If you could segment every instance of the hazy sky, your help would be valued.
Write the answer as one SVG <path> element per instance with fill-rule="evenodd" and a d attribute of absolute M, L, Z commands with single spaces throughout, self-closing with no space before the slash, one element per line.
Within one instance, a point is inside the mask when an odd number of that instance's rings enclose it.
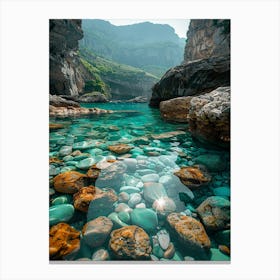
<path fill-rule="evenodd" d="M 130 25 L 136 23 L 148 21 L 154 23 L 167 24 L 171 26 L 175 29 L 175 31 L 179 37 L 186 38 L 186 34 L 190 20 L 186 19 L 138 19 L 140 20 L 134 19 L 106 19 L 109 21 L 113 24 L 116 25 Z"/>

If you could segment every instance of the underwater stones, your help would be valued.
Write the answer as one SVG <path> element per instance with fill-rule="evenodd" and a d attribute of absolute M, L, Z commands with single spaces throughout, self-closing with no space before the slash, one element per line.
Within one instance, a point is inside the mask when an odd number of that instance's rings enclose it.
<path fill-rule="evenodd" d="M 102 216 L 99 217 L 86 223 L 83 228 L 82 231 L 84 241 L 92 248 L 101 246 L 105 241 L 109 235 L 113 227 L 113 223 L 112 222 L 109 218 Z"/>
<path fill-rule="evenodd" d="M 164 120 L 174 122 L 187 123 L 188 119 L 188 115 L 190 104 L 190 100 L 193 98 L 190 96 L 186 96 L 184 97 L 179 97 L 164 101 L 160 102 L 160 112 L 161 116 Z M 176 110 L 173 109 L 176 108 Z"/>
<path fill-rule="evenodd" d="M 152 250 L 150 243 L 150 239 L 148 234 L 141 228 L 137 226 L 127 226 L 120 229 L 114 230 L 111 234 L 111 238 L 109 242 L 109 247 L 111 251 L 113 256 L 117 259 L 126 260 L 143 260 L 150 259 L 150 255 Z"/>
<path fill-rule="evenodd" d="M 74 171 L 70 171 L 57 175 L 54 179 L 54 187 L 56 191 L 63 193 L 67 193 L 72 194 L 76 192 L 87 184 L 87 176 L 78 172 Z"/>
<path fill-rule="evenodd" d="M 170 131 L 172 132 L 167 132 L 159 134 L 155 134 L 151 135 L 151 138 L 155 140 L 169 141 L 172 138 L 176 136 L 183 135 L 185 135 L 185 132 L 183 131 Z"/>
<path fill-rule="evenodd" d="M 124 186 L 120 188 L 120 192 L 125 192 L 129 194 L 136 193 L 140 192 L 140 189 L 136 187 L 130 186 Z"/>
<path fill-rule="evenodd" d="M 114 229 L 121 228 L 129 225 L 127 224 L 121 220 L 118 214 L 119 213 L 113 212 L 109 214 L 108 217 L 113 223 L 113 227 Z"/>
<path fill-rule="evenodd" d="M 130 198 L 129 194 L 126 192 L 123 191 L 119 193 L 118 197 L 118 201 L 121 202 L 128 202 L 128 201 Z"/>
<path fill-rule="evenodd" d="M 85 159 L 84 159 L 80 161 L 76 164 L 76 167 L 80 169 L 87 170 L 94 164 L 96 163 L 95 159 L 91 158 L 87 158 Z"/>
<path fill-rule="evenodd" d="M 225 159 L 219 154 L 203 154 L 205 155 L 201 155 L 195 158 L 194 157 L 194 162 L 198 164 L 202 164 L 202 165 L 206 166 L 207 169 L 212 172 L 219 172 L 225 170 L 227 166 Z"/>
<path fill-rule="evenodd" d="M 137 145 L 148 145 L 150 143 L 148 138 L 144 136 L 140 137 L 138 137 L 133 139 L 132 142 Z"/>
<path fill-rule="evenodd" d="M 128 205 L 132 208 L 133 208 L 138 204 L 141 202 L 142 198 L 140 194 L 138 193 L 132 193 L 130 196 L 130 198 L 128 202 Z"/>
<path fill-rule="evenodd" d="M 88 170 L 86 176 L 87 174 L 87 177 L 94 181 L 99 177 L 101 170 L 98 168 L 97 168 L 95 164 L 91 166 Z"/>
<path fill-rule="evenodd" d="M 213 192 L 215 196 L 230 197 L 230 188 L 226 187 L 216 187 L 218 188 L 214 188 L 213 191 Z"/>
<path fill-rule="evenodd" d="M 95 193 L 95 188 L 91 186 L 87 187 L 84 187 L 82 188 L 77 192 L 73 195 L 73 200 L 75 209 L 76 209 L 83 212 L 87 212 L 90 202 L 94 199 Z"/>
<path fill-rule="evenodd" d="M 167 196 L 164 186 L 162 184 L 154 182 L 146 182 L 145 184 L 144 182 L 144 187 L 143 191 L 144 199 L 148 202 L 152 204 L 155 200 L 160 199 Z"/>
<path fill-rule="evenodd" d="M 228 229 L 230 225 L 230 201 L 222 197 L 216 196 L 212 196 L 210 197 L 209 197 L 200 204 L 197 209 L 197 212 L 203 223 L 206 229 L 210 231 L 215 231 L 219 230 Z"/>
<path fill-rule="evenodd" d="M 122 211 L 118 213 L 118 216 L 121 221 L 127 224 L 130 224 L 130 215 L 128 211 Z"/>
<path fill-rule="evenodd" d="M 166 231 L 168 230 L 163 229 L 158 232 L 157 233 L 157 237 L 160 245 L 163 250 L 166 250 L 168 248 L 170 241 L 170 237 L 168 232 Z"/>
<path fill-rule="evenodd" d="M 159 180 L 159 176 L 160 175 L 156 174 L 152 173 L 154 174 L 148 174 L 141 177 L 141 180 L 144 182 L 142 183 L 151 182 L 158 182 Z"/>
<path fill-rule="evenodd" d="M 136 205 L 135 208 L 146 208 L 146 207 L 145 203 L 140 203 Z"/>
<path fill-rule="evenodd" d="M 230 230 L 224 230 L 220 231 L 217 231 L 219 232 L 215 233 L 214 237 L 215 241 L 219 244 L 223 244 L 227 246 L 228 247 L 230 247 Z"/>
<path fill-rule="evenodd" d="M 80 244 L 80 239 L 79 241 L 80 233 L 80 232 L 76 230 L 67 224 L 65 223 L 60 223 L 56 225 L 55 225 L 50 228 L 49 235 L 49 255 L 51 260 L 57 260 L 62 259 L 68 255 L 73 253 L 79 250 Z"/>
<path fill-rule="evenodd" d="M 60 156 L 66 156 L 71 154 L 72 152 L 72 146 L 62 146 L 59 151 Z"/>
<path fill-rule="evenodd" d="M 230 250 L 227 246 L 223 245 L 219 245 L 218 248 L 223 254 L 230 256 Z"/>
<path fill-rule="evenodd" d="M 230 261 L 230 257 L 227 255 L 222 253 L 219 249 L 213 248 L 211 248 L 210 253 L 211 251 L 211 256 L 210 261 Z"/>
<path fill-rule="evenodd" d="M 136 208 L 131 212 L 130 217 L 131 215 L 131 223 L 136 225 L 142 228 L 146 231 L 148 232 L 152 232 L 156 230 L 156 228 L 158 225 L 158 219 L 156 214 L 153 210 L 145 208 Z"/>
<path fill-rule="evenodd" d="M 118 199 L 116 194 L 114 190 L 110 189 L 103 189 L 101 190 L 97 188 L 95 188 L 96 192 L 92 201 L 91 201 L 88 209 L 87 218 L 88 221 L 92 220 L 100 216 L 106 216 L 113 211 L 114 207 L 114 204 L 117 200 Z"/>
<path fill-rule="evenodd" d="M 163 216 L 165 216 L 175 211 L 176 211 L 176 205 L 174 201 L 171 198 L 167 197 L 163 197 L 154 201 L 152 207 L 155 211 Z"/>
<path fill-rule="evenodd" d="M 129 152 L 133 147 L 127 144 L 115 144 L 117 145 L 112 145 L 108 146 L 108 149 L 113 152 L 117 154 L 123 154 Z"/>
<path fill-rule="evenodd" d="M 178 239 L 183 246 L 186 251 L 190 252 L 195 255 L 199 255 L 202 258 L 207 258 L 207 254 L 209 250 L 211 245 L 210 240 L 202 224 L 194 218 L 182 215 L 178 213 L 170 213 L 167 218 L 167 223 L 171 229 L 170 233 L 174 235 L 173 238 Z"/>
<path fill-rule="evenodd" d="M 119 161 L 115 162 L 106 168 L 102 169 L 97 180 L 96 181 L 96 186 L 101 187 L 112 187 L 116 189 L 119 188 L 119 185 L 121 181 L 126 170 L 126 165 L 121 162 L 117 162 Z"/>
<path fill-rule="evenodd" d="M 224 147 L 229 147 L 230 141 L 230 87 L 220 87 L 208 93 L 193 97 L 190 102 L 189 117 L 189 125 L 190 131 L 194 137 L 198 139 L 203 142 L 208 142 Z"/>
<path fill-rule="evenodd" d="M 92 258 L 93 261 L 105 261 L 110 259 L 109 252 L 106 250 L 101 248 L 101 249 L 98 250 L 93 253 Z"/>
<path fill-rule="evenodd" d="M 53 123 L 49 123 L 49 129 L 50 131 L 54 131 L 65 127 L 64 126 L 63 124 Z"/>
<path fill-rule="evenodd" d="M 57 204 L 59 205 L 54 205 L 49 208 L 49 222 L 51 226 L 60 222 L 66 222 L 70 220 L 73 217 L 74 213 L 74 207 L 70 204 Z"/>
<path fill-rule="evenodd" d="M 61 196 L 59 196 L 52 200 L 51 204 L 53 205 L 66 204 L 67 204 L 71 202 L 71 198 L 69 196 L 65 195 Z"/>
<path fill-rule="evenodd" d="M 165 252 L 164 253 L 163 257 L 167 259 L 169 259 L 173 258 L 173 257 L 175 253 L 175 248 L 173 243 L 171 242 L 170 242 Z"/>
<path fill-rule="evenodd" d="M 73 149 L 76 150 L 83 150 L 93 148 L 96 146 L 96 141 L 92 141 L 94 140 L 90 141 L 85 141 L 77 142 L 73 144 Z"/>
<path fill-rule="evenodd" d="M 179 171 L 173 173 L 181 180 L 182 183 L 191 189 L 195 189 L 201 186 L 205 185 L 209 183 L 211 179 L 211 175 L 201 166 L 197 165 L 193 165 L 195 166 L 181 167 Z"/>
<path fill-rule="evenodd" d="M 137 160 L 133 158 L 125 158 L 123 161 L 123 162 L 127 167 L 127 171 L 130 172 L 135 172 L 136 168 Z"/>
<path fill-rule="evenodd" d="M 131 212 L 132 210 L 127 204 L 123 203 L 119 203 L 115 209 L 115 213 L 116 211 L 117 213 L 122 211 Z"/>

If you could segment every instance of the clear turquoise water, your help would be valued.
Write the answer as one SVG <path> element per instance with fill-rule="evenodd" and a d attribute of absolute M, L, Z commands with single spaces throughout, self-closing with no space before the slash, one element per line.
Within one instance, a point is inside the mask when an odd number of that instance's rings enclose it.
<path fill-rule="evenodd" d="M 57 157 L 63 162 L 59 164 L 50 164 L 50 179 L 58 174 L 70 170 L 75 170 L 85 174 L 87 170 L 79 168 L 79 163 L 83 158 L 75 158 L 71 160 L 65 160 L 65 154 L 61 154 L 61 148 L 65 146 L 71 146 L 73 151 L 77 150 L 80 144 L 90 145 L 88 149 L 82 149 L 81 152 L 85 154 L 85 158 L 91 158 L 97 163 L 109 159 L 123 157 L 107 150 L 108 145 L 120 143 L 126 143 L 135 147 L 129 152 L 130 157 L 140 160 L 146 159 L 146 166 L 137 166 L 136 170 L 126 172 L 125 176 L 137 179 L 141 179 L 141 169 L 148 169 L 152 170 L 161 177 L 166 175 L 173 176 L 173 172 L 183 166 L 190 166 L 194 165 L 198 156 L 217 154 L 223 157 L 225 166 L 223 171 L 210 172 L 212 180 L 208 186 L 192 192 L 195 198 L 185 203 L 179 200 L 174 200 L 181 212 L 190 215 L 196 216 L 195 209 L 200 203 L 208 197 L 226 191 L 225 198 L 230 199 L 230 193 L 228 193 L 230 186 L 229 155 L 228 151 L 210 149 L 194 141 L 189 133 L 187 124 L 174 124 L 165 122 L 160 118 L 159 109 L 151 108 L 146 104 L 126 103 L 100 103 L 96 104 L 83 104 L 84 107 L 96 107 L 104 109 L 108 109 L 116 111 L 115 113 L 89 116 L 80 118 L 50 118 L 50 123 L 59 123 L 64 125 L 64 128 L 50 132 L 50 157 Z M 76 210 L 74 214 L 67 222 L 74 227 L 80 230 L 87 220 L 86 215 Z M 162 140 L 153 140 L 152 135 L 178 130 L 186 132 L 185 134 Z M 216 249 L 219 243 L 216 238 L 210 235 L 212 249 Z M 53 200 L 63 194 L 58 193 L 53 193 L 50 197 L 50 208 L 53 204 Z M 120 187 L 127 185 L 127 180 L 123 179 L 115 189 L 118 195 Z M 177 250 L 182 258 L 186 255 L 184 251 L 180 249 L 180 245 L 177 245 Z M 135 141 L 138 137 L 148 137 L 143 142 Z M 159 223 L 158 230 L 165 227 Z M 146 202 L 142 194 L 142 202 Z M 172 240 L 176 247 L 176 240 Z M 79 258 L 89 256 L 83 256 L 79 255 Z M 168 161 L 162 157 L 167 157 Z"/>

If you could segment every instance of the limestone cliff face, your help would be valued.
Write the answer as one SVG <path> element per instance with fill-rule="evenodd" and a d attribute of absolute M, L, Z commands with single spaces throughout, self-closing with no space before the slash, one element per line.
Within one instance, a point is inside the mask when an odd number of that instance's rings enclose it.
<path fill-rule="evenodd" d="M 186 63 L 187 62 L 199 59 L 203 59 L 213 57 L 227 55 L 230 53 L 230 35 L 229 31 L 230 25 L 230 20 L 192 20 L 190 23 L 189 29 L 187 33 L 187 43 L 185 47 L 184 59 Z"/>
<path fill-rule="evenodd" d="M 58 20 L 50 20 L 49 25 L 49 61 L 50 73 L 49 78 L 50 94 L 61 95 L 68 95 L 75 96 L 82 92 L 84 87 L 84 77 L 89 75 L 82 65 L 77 54 L 78 48 L 78 42 L 83 36 L 83 32 L 81 28 L 81 20 L 64 20 L 60 19 Z"/>
<path fill-rule="evenodd" d="M 184 62 L 180 65 L 168 70 L 158 83 L 153 86 L 152 95 L 149 106 L 158 107 L 160 102 L 166 100 L 178 97 L 187 96 L 191 96 L 206 93 L 222 86 L 230 86 L 230 20 L 191 20 L 189 30 L 187 35 L 188 37 L 185 49 Z"/>

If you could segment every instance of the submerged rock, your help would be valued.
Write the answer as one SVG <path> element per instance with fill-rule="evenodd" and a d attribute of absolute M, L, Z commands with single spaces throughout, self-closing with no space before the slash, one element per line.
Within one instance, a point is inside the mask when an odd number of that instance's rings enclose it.
<path fill-rule="evenodd" d="M 168 247 L 170 243 L 170 237 L 168 232 L 164 229 L 160 230 L 157 234 L 157 237 L 160 245 L 163 250 L 166 250 Z"/>
<path fill-rule="evenodd" d="M 95 251 L 92 256 L 92 260 L 95 261 L 105 261 L 110 259 L 109 252 L 107 250 L 103 249 L 98 249 L 100 250 Z"/>
<path fill-rule="evenodd" d="M 57 175 L 54 179 L 54 187 L 56 191 L 63 193 L 67 193 L 72 194 L 76 192 L 81 188 L 87 185 L 87 176 L 78 172 L 74 171 L 70 171 Z"/>
<path fill-rule="evenodd" d="M 52 206 L 49 209 L 49 221 L 50 225 L 53 225 L 62 222 L 66 222 L 70 220 L 73 217 L 74 213 L 74 209 L 73 205 L 69 204 L 60 204 Z"/>
<path fill-rule="evenodd" d="M 167 196 L 164 186 L 162 184 L 154 182 L 147 182 L 145 183 L 144 184 L 144 189 L 143 191 L 144 199 L 148 202 L 152 204 L 155 200 L 160 199 Z"/>
<path fill-rule="evenodd" d="M 105 241 L 109 235 L 113 227 L 113 223 L 112 222 L 109 218 L 102 216 L 90 221 L 84 225 L 82 232 L 84 241 L 92 248 L 101 246 Z"/>
<path fill-rule="evenodd" d="M 130 151 L 133 147 L 127 144 L 118 144 L 109 146 L 108 145 L 108 149 L 113 152 L 119 154 L 124 154 Z"/>
<path fill-rule="evenodd" d="M 127 260 L 145 260 L 150 259 L 150 255 L 152 250 L 150 243 L 150 239 L 148 234 L 141 228 L 137 226 L 127 226 L 120 229 L 114 230 L 111 234 L 111 238 L 109 242 L 109 247 L 113 255 L 116 259 Z"/>
<path fill-rule="evenodd" d="M 213 197 L 208 197 L 206 200 L 201 203 L 197 209 L 197 212 L 201 219 L 206 229 L 211 231 L 215 231 L 219 230 L 228 229 L 230 225 L 230 201 L 222 197 L 216 196 L 211 196 Z"/>
<path fill-rule="evenodd" d="M 158 225 L 158 220 L 157 215 L 153 210 L 145 208 L 136 208 L 131 212 L 130 217 L 131 215 L 131 223 L 136 225 L 144 229 L 144 230 L 148 232 L 152 232 L 156 230 L 156 228 Z"/>
<path fill-rule="evenodd" d="M 51 260 L 57 260 L 62 259 L 68 255 L 72 254 L 78 251 L 80 246 L 80 232 L 76 230 L 67 224 L 65 223 L 60 223 L 56 225 L 51 227 L 49 233 L 49 255 Z"/>
<path fill-rule="evenodd" d="M 209 251 L 211 244 L 210 240 L 202 224 L 194 218 L 186 216 L 176 213 L 170 213 L 167 218 L 167 222 L 171 230 L 171 233 L 175 239 L 179 240 L 182 245 L 182 249 L 188 251 L 190 254 L 202 259 L 207 259 Z"/>
<path fill-rule="evenodd" d="M 219 154 L 203 154 L 205 155 L 201 155 L 195 158 L 194 157 L 194 162 L 198 164 L 202 164 L 202 165 L 206 166 L 207 169 L 212 172 L 220 172 L 225 170 L 227 166 L 227 164 L 224 158 Z"/>
<path fill-rule="evenodd" d="M 110 189 L 103 189 L 101 190 L 97 188 L 95 188 L 96 192 L 93 199 L 91 201 L 88 209 L 87 218 L 88 221 L 92 220 L 100 216 L 106 216 L 113 211 L 114 207 L 114 203 L 118 200 L 118 198 L 114 190 Z"/>
<path fill-rule="evenodd" d="M 95 193 L 95 187 L 91 186 L 87 187 L 85 187 L 81 188 L 78 192 L 73 195 L 73 200 L 75 209 L 76 209 L 83 212 L 87 212 L 90 202 L 94 199 Z"/>
<path fill-rule="evenodd" d="M 196 166 L 181 167 L 180 171 L 174 172 L 174 175 L 178 176 L 183 184 L 190 188 L 191 189 L 195 189 L 201 186 L 206 185 L 210 182 L 211 178 L 211 176 L 202 166 L 194 165 Z"/>
<path fill-rule="evenodd" d="M 152 208 L 158 213 L 163 216 L 165 216 L 177 210 L 175 209 L 177 208 L 175 203 L 171 198 L 167 197 L 161 197 L 163 198 L 156 199 L 153 203 Z"/>

